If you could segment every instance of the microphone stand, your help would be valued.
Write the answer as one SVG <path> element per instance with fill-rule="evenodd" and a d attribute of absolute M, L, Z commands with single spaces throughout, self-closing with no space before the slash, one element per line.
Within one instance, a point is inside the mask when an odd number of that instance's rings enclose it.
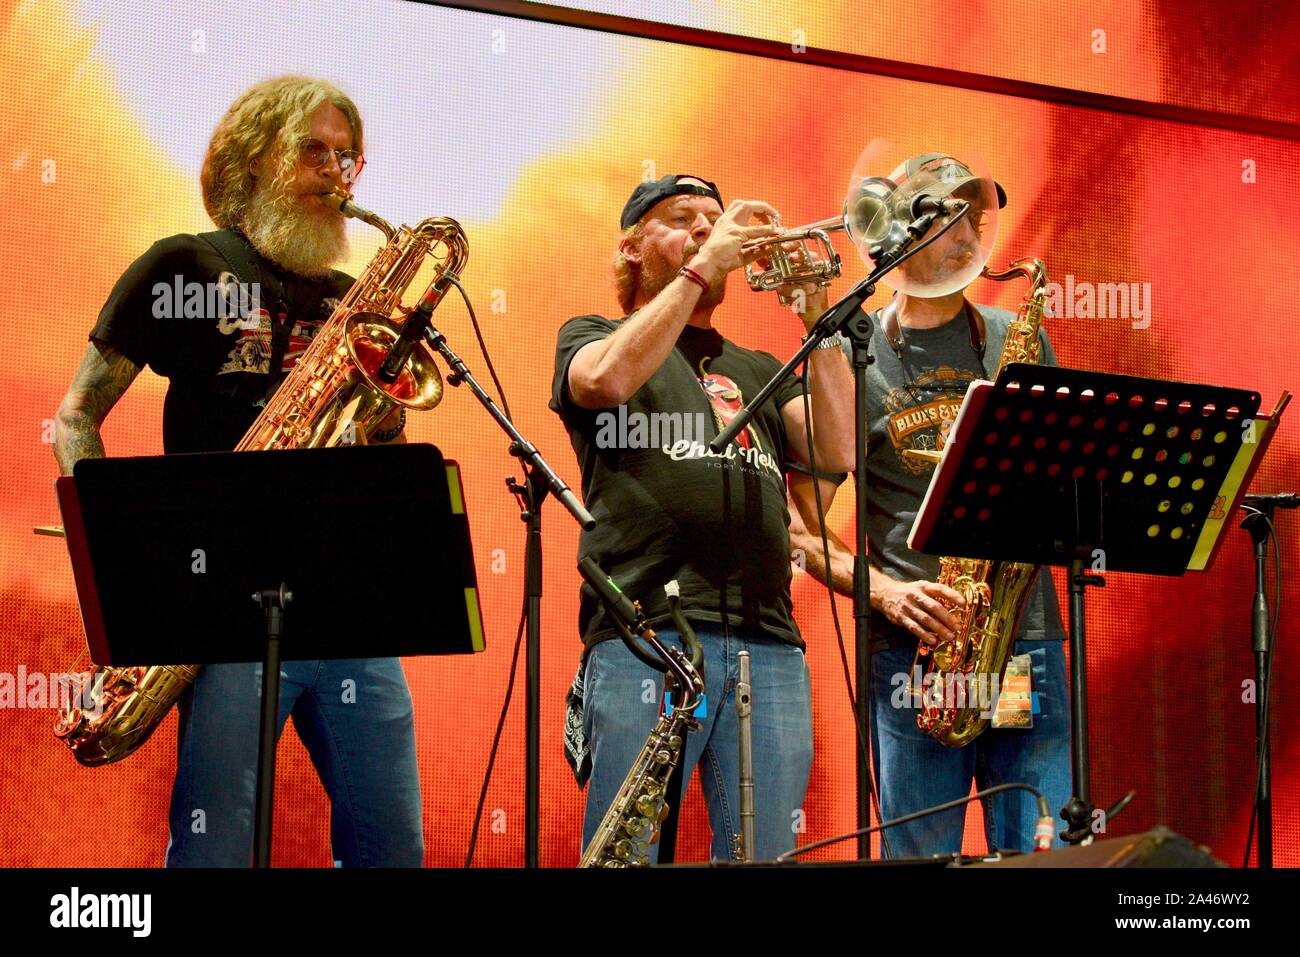
<path fill-rule="evenodd" d="M 1254 547 L 1255 578 L 1256 584 L 1252 607 L 1252 649 L 1255 659 L 1257 769 L 1254 798 L 1259 836 L 1257 859 L 1259 869 L 1273 868 L 1271 778 L 1271 759 L 1268 704 L 1270 689 L 1272 642 L 1271 626 L 1265 582 L 1268 540 L 1274 534 L 1273 515 L 1276 507 L 1295 507 L 1294 502 L 1286 502 L 1286 496 L 1248 496 L 1243 507 L 1249 511 L 1239 526 L 1250 534 Z"/>
<path fill-rule="evenodd" d="M 522 520 L 527 524 L 525 559 L 526 628 L 525 707 L 526 744 L 525 806 L 525 867 L 538 867 L 540 737 L 540 613 L 542 589 L 541 509 L 548 492 L 553 493 L 585 531 L 594 528 L 597 523 L 579 500 L 474 378 L 463 361 L 449 346 L 445 336 L 428 321 L 423 331 L 424 338 L 443 358 L 451 370 L 446 381 L 453 387 L 465 383 L 511 441 L 509 452 L 522 462 L 525 470 L 525 482 L 521 484 L 512 476 L 506 479 L 507 486 L 519 502 Z"/>
<path fill-rule="evenodd" d="M 861 308 L 876 291 L 876 284 L 887 273 L 947 231 L 969 212 L 969 204 L 962 203 L 935 236 L 913 249 L 913 244 L 933 226 L 939 212 L 924 213 L 907 228 L 907 236 L 889 249 L 874 245 L 869 253 L 877 266 L 824 314 L 807 334 L 803 345 L 750 402 L 735 415 L 729 425 L 710 442 L 710 450 L 720 454 L 750 422 L 756 410 L 769 400 L 789 374 L 827 337 L 841 331 L 851 342 L 855 400 L 855 551 L 853 573 L 853 613 L 855 625 L 855 665 L 858 692 L 856 696 L 857 781 L 858 855 L 863 860 L 870 858 L 870 821 L 871 793 L 869 759 L 861 744 L 870 720 L 870 653 L 871 639 L 868 554 L 866 521 L 869 501 L 866 456 L 869 422 L 866 376 L 868 368 L 874 361 L 870 348 L 875 323 Z"/>

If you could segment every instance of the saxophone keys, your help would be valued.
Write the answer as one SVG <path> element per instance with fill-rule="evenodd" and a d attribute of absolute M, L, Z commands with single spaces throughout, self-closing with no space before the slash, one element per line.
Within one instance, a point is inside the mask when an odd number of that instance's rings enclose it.
<path fill-rule="evenodd" d="M 614 860 L 609 863 L 613 866 L 620 867 L 630 865 L 643 865 L 648 863 L 648 845 L 644 842 L 634 842 L 623 838 L 614 844 L 613 850 Z"/>
<path fill-rule="evenodd" d="M 636 808 L 652 826 L 656 826 L 667 816 L 669 808 L 662 796 L 644 796 L 636 802 Z"/>

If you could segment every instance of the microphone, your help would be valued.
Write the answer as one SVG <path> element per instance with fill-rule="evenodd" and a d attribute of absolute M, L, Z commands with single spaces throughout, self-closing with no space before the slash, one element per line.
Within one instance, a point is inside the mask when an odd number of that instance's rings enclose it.
<path fill-rule="evenodd" d="M 1300 493 L 1274 493 L 1272 494 L 1248 494 L 1244 496 L 1242 505 L 1258 508 L 1295 508 L 1300 507 Z"/>
<path fill-rule="evenodd" d="M 432 314 L 445 296 L 450 286 L 445 272 L 440 272 L 405 319 L 398 337 L 384 361 L 376 372 L 376 378 L 385 383 L 394 383 L 429 326 Z"/>
<path fill-rule="evenodd" d="M 956 212 L 966 205 L 963 201 L 953 199 L 934 193 L 920 192 L 912 198 L 909 210 L 912 219 L 916 220 L 929 213 L 944 215 Z"/>
<path fill-rule="evenodd" d="M 940 212 L 935 209 L 917 216 L 906 228 L 906 232 L 911 236 L 914 241 L 919 240 L 928 232 L 934 223 L 940 217 Z"/>
<path fill-rule="evenodd" d="M 639 617 L 635 605 L 599 567 L 590 556 L 584 556 L 578 563 L 580 571 L 584 578 L 610 610 L 630 629 L 635 627 Z"/>

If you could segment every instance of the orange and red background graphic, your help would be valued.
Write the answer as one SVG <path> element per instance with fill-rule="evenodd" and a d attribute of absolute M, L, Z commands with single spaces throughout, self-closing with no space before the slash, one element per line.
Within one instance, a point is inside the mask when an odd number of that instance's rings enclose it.
<path fill-rule="evenodd" d="M 396 0 L 218 5 L 107 0 L 0 1 L 0 81 L 7 120 L 0 166 L 0 306 L 8 335 L 0 370 L 4 443 L 0 445 L 0 673 L 67 671 L 85 646 L 65 547 L 30 530 L 56 521 L 52 419 L 109 289 L 125 267 L 159 237 L 208 229 L 196 177 L 207 141 L 226 106 L 253 82 L 286 72 L 321 75 L 350 93 L 366 121 L 367 164 L 356 198 L 394 222 L 448 214 L 467 227 L 471 257 L 464 275 L 518 424 L 573 487 L 579 478 L 561 422 L 547 410 L 556 329 L 570 315 L 617 312 L 609 273 L 621 205 L 639 180 L 684 170 L 718 182 L 725 197 L 766 199 L 794 226 L 837 214 L 857 155 L 876 136 L 927 151 L 980 152 L 1010 195 L 991 265 L 1037 255 L 1057 282 L 1150 284 L 1150 325 L 1122 316 L 1046 320 L 1061 365 L 1257 389 L 1265 407 L 1300 382 L 1295 327 L 1300 288 L 1296 139 L 1159 119 Z M 1300 15 L 1288 9 L 1202 3 L 887 3 L 612 3 L 605 12 L 790 43 L 793 30 L 814 46 L 1295 125 Z M 1114 574 L 1088 596 L 1093 800 L 1104 806 L 1132 787 L 1139 797 L 1110 828 L 1124 834 L 1164 823 L 1237 864 L 1243 855 L 1254 768 L 1250 604 L 1254 575 L 1247 535 L 1234 530 L 1211 571 L 1173 580 Z M 404 661 L 415 702 L 428 865 L 462 864 L 507 674 L 523 588 L 523 524 L 502 480 L 515 469 L 506 442 L 465 389 L 451 389 L 439 410 L 409 420 L 411 440 L 432 442 L 462 464 L 488 642 L 483 655 Z M 54 738 L 49 708 L 0 709 L 0 865 L 159 866 L 167 840 L 166 807 L 175 764 L 173 715 L 141 751 L 118 766 L 83 770 Z M 546 512 L 542 663 L 541 863 L 559 867 L 578 861 L 582 800 L 562 756 L 563 697 L 578 662 L 576 528 L 554 503 Z M 792 591 L 812 674 L 816 752 L 800 843 L 851 830 L 855 817 L 852 721 L 824 588 L 798 573 Z M 1294 513 L 1280 514 L 1284 577 L 1272 709 L 1276 862 L 1300 865 L 1300 790 L 1295 612 L 1300 569 Z M 291 732 L 280 740 L 274 864 L 328 867 L 328 805 L 302 746 Z M 486 803 L 475 864 L 519 865 L 524 835 L 522 690 L 518 691 Z M 729 338 L 785 357 L 798 346 L 799 320 L 734 277 L 715 321 Z M 146 371 L 108 418 L 103 435 L 110 456 L 160 453 L 163 380 Z M 1294 491 L 1300 458 L 1295 421 L 1284 421 L 1253 488 Z M 437 323 L 484 382 L 488 378 L 462 304 L 449 297 Z M 707 819 L 695 784 L 683 813 L 680 858 L 707 856 Z M 348 271 L 357 274 L 378 246 L 378 235 L 354 223 Z M 1014 309 L 1022 287 L 977 283 L 972 299 Z M 846 538 L 853 524 L 851 489 L 842 489 L 829 516 Z M 843 291 L 866 271 L 843 237 Z M 968 815 L 967 849 L 983 849 L 978 809 Z M 851 843 L 812 856 L 849 857 Z"/>

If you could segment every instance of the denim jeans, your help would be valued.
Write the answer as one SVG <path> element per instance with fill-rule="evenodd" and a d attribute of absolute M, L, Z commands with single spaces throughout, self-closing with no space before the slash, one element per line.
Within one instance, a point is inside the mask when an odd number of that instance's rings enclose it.
<path fill-rule="evenodd" d="M 286 662 L 282 664 L 277 738 L 290 714 L 331 802 L 331 842 L 335 866 L 421 866 L 423 862 L 422 806 L 415 750 L 412 698 L 397 658 Z M 167 866 L 249 867 L 251 857 L 262 668 L 260 663 L 207 665 L 179 703 L 178 765 L 170 803 Z"/>
<path fill-rule="evenodd" d="M 739 831 L 738 779 L 738 730 L 735 695 L 738 650 L 751 651 L 753 777 L 756 817 L 754 859 L 770 859 L 795 847 L 797 833 L 803 829 L 803 805 L 812 762 L 811 684 L 801 649 L 760 634 L 739 634 L 715 623 L 692 623 L 703 648 L 707 709 L 700 731 L 688 734 L 684 758 L 687 771 L 699 766 L 712 834 L 712 859 L 734 858 L 734 837 Z M 616 638 L 596 644 L 589 653 L 585 674 L 584 731 L 590 743 L 592 762 L 584 820 L 583 848 L 587 846 L 622 785 L 658 717 L 663 676 L 635 658 L 622 642 Z M 667 627 L 657 633 L 663 642 L 679 642 L 678 634 Z M 651 862 L 657 861 L 658 843 L 650 845 Z"/>
<path fill-rule="evenodd" d="M 880 793 L 882 820 L 888 820 L 969 795 L 972 777 L 979 789 L 1012 782 L 1027 783 L 1045 793 L 1056 822 L 1054 846 L 1062 845 L 1058 835 L 1065 825 L 1058 815 L 1072 793 L 1069 702 L 1063 641 L 1018 641 L 1014 653 L 1032 657 L 1032 687 L 1039 700 L 1040 713 L 1033 715 L 1033 729 L 987 729 L 968 746 L 952 749 L 928 737 L 917 728 L 915 707 L 894 707 L 895 675 L 910 672 L 915 649 L 911 646 L 889 648 L 872 656 L 871 730 L 874 768 Z M 986 839 L 990 849 L 1032 850 L 1038 812 L 1035 798 L 1026 791 L 1003 792 L 983 802 Z M 960 852 L 966 811 L 960 808 L 887 829 L 893 857 L 911 857 Z"/>

